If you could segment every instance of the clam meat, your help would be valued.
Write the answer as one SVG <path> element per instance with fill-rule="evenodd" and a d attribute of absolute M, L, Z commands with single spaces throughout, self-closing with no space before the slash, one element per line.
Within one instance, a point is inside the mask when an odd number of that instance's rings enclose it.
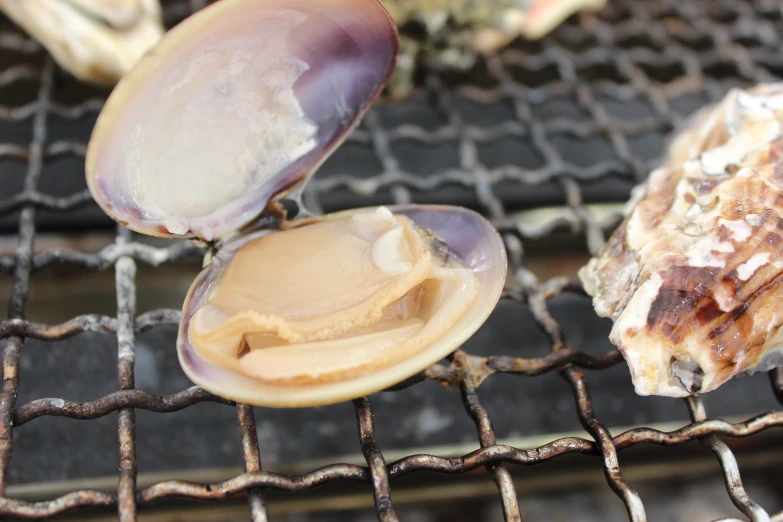
<path fill-rule="evenodd" d="M 290 220 L 279 200 L 296 197 L 308 179 L 356 125 L 389 80 L 397 59 L 399 40 L 394 22 L 378 0 L 223 0 L 195 14 L 170 31 L 115 88 L 101 112 L 89 143 L 86 161 L 88 185 L 95 200 L 110 217 L 134 230 L 154 236 L 196 240 L 211 245 L 212 251 L 185 298 L 177 342 L 180 364 L 191 380 L 214 394 L 245 403 L 276 407 L 301 407 L 352 399 L 387 388 L 419 372 L 453 352 L 483 324 L 498 301 L 506 279 L 506 256 L 502 240 L 489 222 L 471 210 L 448 206 L 410 205 L 356 209 L 320 216 L 308 214 Z"/>
<path fill-rule="evenodd" d="M 690 118 L 672 140 L 665 162 L 651 173 L 646 184 L 629 205 L 627 216 L 601 253 L 579 272 L 598 314 L 614 319 L 610 340 L 619 347 L 629 365 L 637 393 L 680 397 L 713 390 L 733 377 L 769 369 L 783 364 L 783 221 L 783 83 L 731 90 L 720 103 L 703 109 Z"/>
<path fill-rule="evenodd" d="M 501 239 L 489 224 L 469 210 L 452 207 L 411 206 L 352 210 L 287 225 L 283 232 L 259 231 L 225 246 L 190 289 L 180 330 L 180 356 L 193 381 L 208 389 L 220 389 L 222 395 L 244 402 L 269 401 L 276 405 L 297 406 L 348 399 L 390 386 L 441 360 L 474 333 L 487 317 L 498 300 L 505 281 L 505 256 Z"/>
<path fill-rule="evenodd" d="M 0 10 L 45 47 L 59 65 L 80 80 L 110 88 L 160 39 L 164 32 L 161 8 L 157 0 L 0 0 Z"/>

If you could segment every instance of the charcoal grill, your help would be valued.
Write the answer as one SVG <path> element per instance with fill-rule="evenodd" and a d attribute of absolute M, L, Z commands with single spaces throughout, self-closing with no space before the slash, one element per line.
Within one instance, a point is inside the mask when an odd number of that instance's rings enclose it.
<path fill-rule="evenodd" d="M 750 520 L 783 520 L 783 512 L 771 515 L 745 491 L 731 441 L 760 438 L 783 427 L 783 370 L 769 373 L 774 411 L 725 420 L 710 417 L 700 396 L 685 400 L 691 421 L 665 430 L 634 426 L 614 436 L 596 414 L 587 383 L 595 373 L 593 393 L 602 385 L 601 375 L 624 363 L 617 350 L 584 351 L 563 332 L 569 327 L 552 313 L 552 303 L 563 296 L 585 297 L 574 277 L 561 276 L 600 248 L 607 234 L 619 223 L 618 205 L 647 174 L 664 148 L 663 137 L 694 109 L 722 97 L 728 89 L 783 77 L 783 10 L 777 0 L 612 0 L 602 13 L 574 17 L 540 43 L 518 42 L 469 71 L 443 70 L 423 59 L 412 99 L 397 105 L 382 101 L 308 186 L 303 198 L 308 209 L 318 212 L 375 204 L 443 201 L 473 207 L 491 218 L 507 242 L 512 277 L 501 303 L 525 312 L 545 335 L 549 354 L 528 350 L 528 336 L 515 337 L 510 353 L 495 352 L 490 342 L 479 350 L 466 349 L 381 395 L 400 394 L 433 381 L 452 389 L 446 397 L 462 403 L 477 432 L 479 445 L 446 456 L 398 451 L 384 454 L 376 439 L 382 436 L 376 397 L 353 400 L 354 418 L 342 416 L 339 423 L 357 425 L 364 463 L 348 463 L 333 456 L 321 466 L 291 474 L 263 470 L 256 426 L 257 409 L 224 401 L 192 386 L 165 396 L 135 389 L 136 337 L 147 331 L 178 324 L 179 310 L 158 308 L 136 315 L 136 268 L 198 263 L 203 253 L 198 247 L 179 243 L 151 243 L 119 227 L 112 242 L 99 248 L 49 239 L 85 230 L 110 230 L 112 223 L 100 213 L 84 187 L 82 164 L 91 125 L 106 94 L 80 85 L 57 68 L 41 47 L 4 20 L 0 32 L 0 229 L 8 235 L 0 266 L 10 289 L 8 319 L 1 322 L 3 385 L 0 397 L 0 513 L 7 518 L 41 519 L 90 508 L 116 513 L 129 522 L 167 500 L 220 501 L 245 496 L 253 522 L 270 520 L 265 496 L 279 490 L 307 498 L 313 488 L 357 481 L 380 521 L 399 520 L 393 486 L 402 479 L 432 472 L 451 476 L 485 468 L 498 490 L 504 520 L 518 521 L 526 493 L 516 490 L 512 470 L 572 455 L 597 456 L 610 489 L 624 502 L 629 520 L 647 521 L 646 507 L 617 460 L 620 450 L 650 445 L 691 448 L 696 440 L 718 459 L 731 502 Z M 235 408 L 245 469 L 224 480 L 136 480 L 146 471 L 137 465 L 137 449 L 143 447 L 136 424 L 137 409 L 167 414 L 209 401 Z M 15 445 L 23 451 L 27 424 L 52 415 L 94 423 L 115 412 L 119 449 L 116 485 L 63 488 L 48 498 L 27 495 L 10 479 Z M 39 397 L 23 403 L 16 398 L 36 382 L 20 380 L 20 360 L 31 342 L 43 341 L 46 346 L 89 332 L 116 337 L 117 390 L 88 402 Z M 499 442 L 479 388 L 507 373 L 520 383 L 557 372 L 569 385 L 580 423 L 589 436 L 568 435 L 525 445 Z M 86 314 L 52 325 L 24 319 L 33 276 L 62 268 L 86 271 L 115 270 L 116 316 Z M 208 2 L 164 1 L 167 25 L 173 25 Z M 554 408 L 561 396 L 516 396 L 542 409 Z M 575 246 L 564 256 L 549 255 L 567 243 Z M 491 331 L 479 340 L 493 339 Z"/>

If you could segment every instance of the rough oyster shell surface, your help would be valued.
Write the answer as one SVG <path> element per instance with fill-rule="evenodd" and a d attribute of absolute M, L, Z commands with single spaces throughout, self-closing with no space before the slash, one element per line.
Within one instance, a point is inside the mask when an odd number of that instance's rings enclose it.
<path fill-rule="evenodd" d="M 713 390 L 736 375 L 765 371 L 783 363 L 783 306 L 783 155 L 783 84 L 762 84 L 747 90 L 732 89 L 721 102 L 692 116 L 672 141 L 663 165 L 651 173 L 644 190 L 630 205 L 625 220 L 602 251 L 579 274 L 598 314 L 615 321 L 609 338 L 620 349 L 628 362 L 637 393 L 678 397 Z"/>
<path fill-rule="evenodd" d="M 605 5 L 607 0 L 381 0 L 401 29 L 401 54 L 398 66 L 389 84 L 390 95 L 395 98 L 402 98 L 410 94 L 413 88 L 413 77 L 417 63 L 421 60 L 430 61 L 439 65 L 459 69 L 469 69 L 475 62 L 477 56 L 495 53 L 519 36 L 532 40 L 541 38 L 553 30 L 571 15 L 584 11 L 598 11 Z"/>
<path fill-rule="evenodd" d="M 401 24 L 414 20 L 423 23 L 428 31 L 434 34 L 446 28 L 450 22 L 456 26 L 472 26 L 472 33 L 477 49 L 482 52 L 492 52 L 498 48 L 480 35 L 482 31 L 496 31 L 509 39 L 520 35 L 532 39 L 537 39 L 549 32 L 571 14 L 584 10 L 597 10 L 606 4 L 605 0 L 382 0 L 394 19 Z"/>

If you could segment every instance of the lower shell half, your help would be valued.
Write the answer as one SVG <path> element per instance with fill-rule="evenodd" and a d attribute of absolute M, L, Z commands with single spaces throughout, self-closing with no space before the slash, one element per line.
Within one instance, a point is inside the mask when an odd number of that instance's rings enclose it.
<path fill-rule="evenodd" d="M 388 388 L 420 372 L 456 350 L 483 325 L 499 300 L 506 279 L 507 261 L 503 241 L 491 224 L 478 214 L 460 207 L 407 205 L 358 209 L 286 224 L 283 230 L 261 230 L 226 244 L 194 281 L 185 302 L 177 340 L 178 357 L 183 370 L 194 383 L 218 396 L 248 404 L 272 407 L 302 407 L 329 404 L 357 398 Z"/>

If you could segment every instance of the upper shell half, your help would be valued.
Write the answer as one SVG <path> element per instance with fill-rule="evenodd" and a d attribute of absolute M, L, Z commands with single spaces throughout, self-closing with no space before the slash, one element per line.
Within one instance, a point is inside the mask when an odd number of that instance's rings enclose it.
<path fill-rule="evenodd" d="M 354 127 L 383 88 L 395 66 L 399 41 L 394 23 L 378 0 L 222 0 L 200 11 L 169 31 L 115 88 L 98 118 L 87 152 L 86 169 L 89 188 L 95 200 L 109 216 L 138 232 L 163 237 L 214 239 L 224 237 L 255 219 L 268 204 L 302 185 Z"/>
<path fill-rule="evenodd" d="M 453 352 L 484 323 L 499 299 L 506 277 L 506 255 L 500 236 L 486 220 L 474 212 L 459 207 L 414 205 L 353 210 L 288 224 L 283 231 L 264 230 L 236 238 L 225 245 L 194 282 L 187 297 L 178 338 L 178 356 L 183 369 L 193 382 L 217 395 L 245 403 L 276 407 L 298 407 L 332 403 L 367 395 L 403 381 Z"/>
<path fill-rule="evenodd" d="M 579 272 L 587 292 L 593 296 L 597 313 L 615 320 L 610 339 L 621 349 L 629 365 L 638 394 L 681 396 L 713 390 L 736 375 L 767 370 L 783 362 L 783 199 L 783 84 L 766 84 L 746 90 L 734 89 L 718 104 L 705 108 L 691 118 L 672 141 L 664 164 L 651 173 L 643 192 L 631 204 L 625 221 L 610 239 L 604 251 Z"/>

